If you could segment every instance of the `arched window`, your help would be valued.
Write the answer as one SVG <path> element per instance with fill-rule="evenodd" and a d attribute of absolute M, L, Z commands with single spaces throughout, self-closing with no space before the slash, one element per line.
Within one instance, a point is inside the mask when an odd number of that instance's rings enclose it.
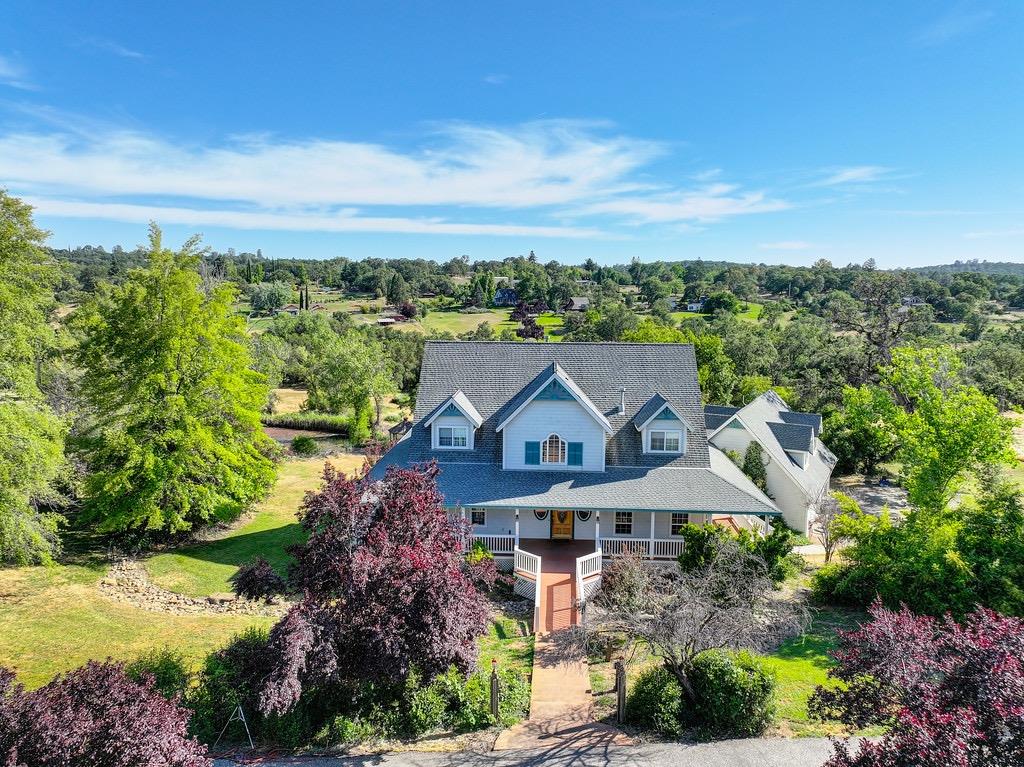
<path fill-rule="evenodd" d="M 556 434 L 552 434 L 542 443 L 541 458 L 541 462 L 545 464 L 566 464 L 566 443 Z"/>

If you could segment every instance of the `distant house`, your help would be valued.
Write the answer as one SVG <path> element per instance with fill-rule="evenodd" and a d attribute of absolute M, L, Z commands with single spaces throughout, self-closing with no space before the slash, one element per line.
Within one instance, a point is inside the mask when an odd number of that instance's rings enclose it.
<path fill-rule="evenodd" d="M 578 296 L 572 297 L 562 306 L 562 311 L 574 311 L 583 312 L 588 310 L 591 302 L 589 297 L 585 297 Z"/>
<path fill-rule="evenodd" d="M 592 280 L 586 279 L 577 279 L 573 281 L 579 286 L 583 288 L 591 288 L 596 287 L 596 283 Z"/>
<path fill-rule="evenodd" d="M 512 288 L 500 288 L 495 291 L 493 302 L 495 306 L 516 306 L 519 302 L 519 298 L 516 290 Z"/>
<path fill-rule="evenodd" d="M 685 310 L 689 312 L 699 313 L 704 311 L 705 303 L 707 299 L 707 296 L 700 296 L 697 300 L 688 302 L 685 305 Z"/>
<path fill-rule="evenodd" d="M 382 316 L 377 319 L 377 325 L 382 326 L 387 326 L 392 325 L 396 323 L 396 318 L 394 317 Z"/>
<path fill-rule="evenodd" d="M 925 305 L 926 303 L 924 300 L 916 296 L 911 295 L 902 297 L 901 302 L 903 306 L 908 307 L 916 307 Z"/>
<path fill-rule="evenodd" d="M 275 313 L 279 315 L 286 314 L 294 316 L 298 314 L 301 308 L 296 304 L 291 303 L 277 309 Z"/>

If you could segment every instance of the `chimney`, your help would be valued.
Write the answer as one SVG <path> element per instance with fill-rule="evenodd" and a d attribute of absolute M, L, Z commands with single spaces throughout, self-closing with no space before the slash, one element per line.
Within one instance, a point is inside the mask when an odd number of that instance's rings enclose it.
<path fill-rule="evenodd" d="M 620 388 L 620 397 L 619 414 L 624 415 L 626 411 L 626 392 L 625 388 Z"/>

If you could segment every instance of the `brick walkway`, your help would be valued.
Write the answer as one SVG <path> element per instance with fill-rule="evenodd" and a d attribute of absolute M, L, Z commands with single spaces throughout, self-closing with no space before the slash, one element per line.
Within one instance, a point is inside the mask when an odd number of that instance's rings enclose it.
<path fill-rule="evenodd" d="M 530 714 L 528 719 L 500 734 L 494 746 L 495 750 L 560 747 L 583 748 L 632 745 L 632 741 L 616 728 L 594 721 L 588 664 L 565 640 L 564 634 L 577 620 L 575 585 L 575 558 L 592 550 L 579 542 L 532 544 L 524 542 L 523 549 L 542 556 L 541 595 L 540 614 L 541 622 L 534 646 Z"/>

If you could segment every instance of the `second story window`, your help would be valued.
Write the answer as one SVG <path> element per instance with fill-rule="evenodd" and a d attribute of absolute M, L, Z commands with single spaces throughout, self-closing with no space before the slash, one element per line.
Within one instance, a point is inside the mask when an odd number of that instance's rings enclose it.
<path fill-rule="evenodd" d="M 677 453 L 681 452 L 681 447 L 682 439 L 681 432 L 677 430 L 652 430 L 650 433 L 650 444 L 649 448 L 650 452 L 660 452 Z"/>
<path fill-rule="evenodd" d="M 437 428 L 437 433 L 438 447 L 443 448 L 464 448 L 468 447 L 468 431 L 467 427 L 452 427 L 444 426 Z"/>
<path fill-rule="evenodd" d="M 542 443 L 541 456 L 541 462 L 545 464 L 566 464 L 566 443 L 556 434 L 552 434 Z"/>

